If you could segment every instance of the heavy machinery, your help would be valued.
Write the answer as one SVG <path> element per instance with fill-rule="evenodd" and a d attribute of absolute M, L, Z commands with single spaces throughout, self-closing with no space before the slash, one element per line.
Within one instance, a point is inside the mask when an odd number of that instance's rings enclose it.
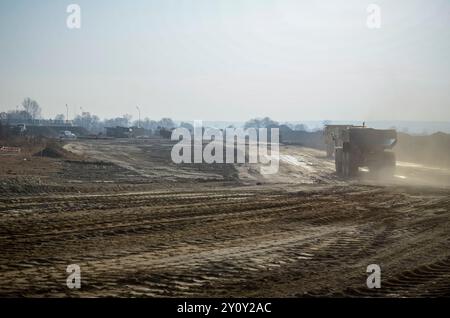
<path fill-rule="evenodd" d="M 59 139 L 77 139 L 77 136 L 70 131 L 66 130 L 67 131 L 61 131 L 59 137 Z"/>
<path fill-rule="evenodd" d="M 364 126 L 353 126 L 341 127 L 339 130 L 339 136 L 335 136 L 335 161 L 336 171 L 339 176 L 346 177 L 352 177 L 356 175 L 360 167 L 367 167 L 371 173 L 387 175 L 393 175 L 395 171 L 396 161 L 395 155 L 392 149 L 395 145 L 397 141 L 397 132 L 393 129 L 378 129 L 368 128 Z"/>
<path fill-rule="evenodd" d="M 349 128 L 354 127 L 362 127 L 364 126 L 344 125 L 325 125 L 323 135 L 326 148 L 327 157 L 332 159 L 335 155 L 335 148 L 338 147 L 342 147 L 342 132 Z"/>

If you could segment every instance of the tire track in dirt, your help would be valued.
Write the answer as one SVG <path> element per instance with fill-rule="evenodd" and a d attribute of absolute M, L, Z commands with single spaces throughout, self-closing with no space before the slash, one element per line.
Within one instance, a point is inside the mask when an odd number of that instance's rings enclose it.
<path fill-rule="evenodd" d="M 450 224 L 449 197 L 447 192 L 421 194 L 367 186 L 351 186 L 288 192 L 266 188 L 256 189 L 193 191 L 116 193 L 96 193 L 65 196 L 2 198 L 0 217 L 0 248 L 3 253 L 0 262 L 0 296 L 240 296 L 395 296 L 448 296 Z M 376 292 L 365 289 L 365 266 L 379 261 L 387 271 L 384 275 L 383 289 Z M 82 290 L 67 290 L 65 266 L 78 263 L 82 269 Z M 404 265 L 416 261 L 417 267 L 406 270 Z"/>

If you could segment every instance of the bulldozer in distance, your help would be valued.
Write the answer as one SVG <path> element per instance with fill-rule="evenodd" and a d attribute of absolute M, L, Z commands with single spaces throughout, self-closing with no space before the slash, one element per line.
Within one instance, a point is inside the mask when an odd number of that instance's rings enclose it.
<path fill-rule="evenodd" d="M 367 167 L 371 173 L 391 176 L 395 173 L 396 161 L 395 153 L 391 150 L 397 142 L 397 133 L 395 129 L 378 129 L 368 128 L 364 125 L 360 126 L 348 125 L 327 125 L 324 130 L 324 137 L 327 148 L 327 155 L 331 157 L 334 156 L 337 175 L 347 178 L 353 177 L 357 175 L 360 167 Z"/>

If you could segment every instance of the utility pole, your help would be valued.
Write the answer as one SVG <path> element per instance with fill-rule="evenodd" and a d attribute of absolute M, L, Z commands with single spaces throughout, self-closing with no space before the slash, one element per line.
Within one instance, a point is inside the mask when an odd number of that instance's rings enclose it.
<path fill-rule="evenodd" d="M 68 104 L 66 104 L 66 124 L 70 123 L 69 122 L 69 111 Z"/>
<path fill-rule="evenodd" d="M 84 125 L 84 121 L 83 118 L 84 120 L 83 113 L 83 109 L 80 105 L 81 117 L 81 126 L 84 127 L 84 126 L 83 123 Z"/>
<path fill-rule="evenodd" d="M 141 114 L 140 113 L 140 109 L 137 105 L 136 107 L 138 111 L 138 128 L 140 128 L 140 120 Z"/>

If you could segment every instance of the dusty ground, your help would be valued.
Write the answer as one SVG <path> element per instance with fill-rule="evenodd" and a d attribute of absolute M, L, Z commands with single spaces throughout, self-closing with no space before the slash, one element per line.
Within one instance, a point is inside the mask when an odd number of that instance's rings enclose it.
<path fill-rule="evenodd" d="M 390 180 L 380 180 L 361 170 L 360 179 L 349 182 L 334 177 L 334 164 L 319 151 L 292 146 L 281 148 L 280 173 L 262 177 L 254 165 L 176 165 L 170 162 L 171 142 L 156 140 L 131 141 L 123 140 L 74 141 L 64 147 L 79 156 L 71 159 L 30 156 L 24 160 L 25 154 L 0 157 L 0 296 L 269 296 L 450 296 L 450 171 L 399 162 L 396 176 Z M 366 266 L 376 263 L 382 268 L 382 289 L 372 291 L 366 287 Z M 70 264 L 79 264 L 82 272 L 82 288 L 76 291 L 66 288 L 66 267 Z"/>

